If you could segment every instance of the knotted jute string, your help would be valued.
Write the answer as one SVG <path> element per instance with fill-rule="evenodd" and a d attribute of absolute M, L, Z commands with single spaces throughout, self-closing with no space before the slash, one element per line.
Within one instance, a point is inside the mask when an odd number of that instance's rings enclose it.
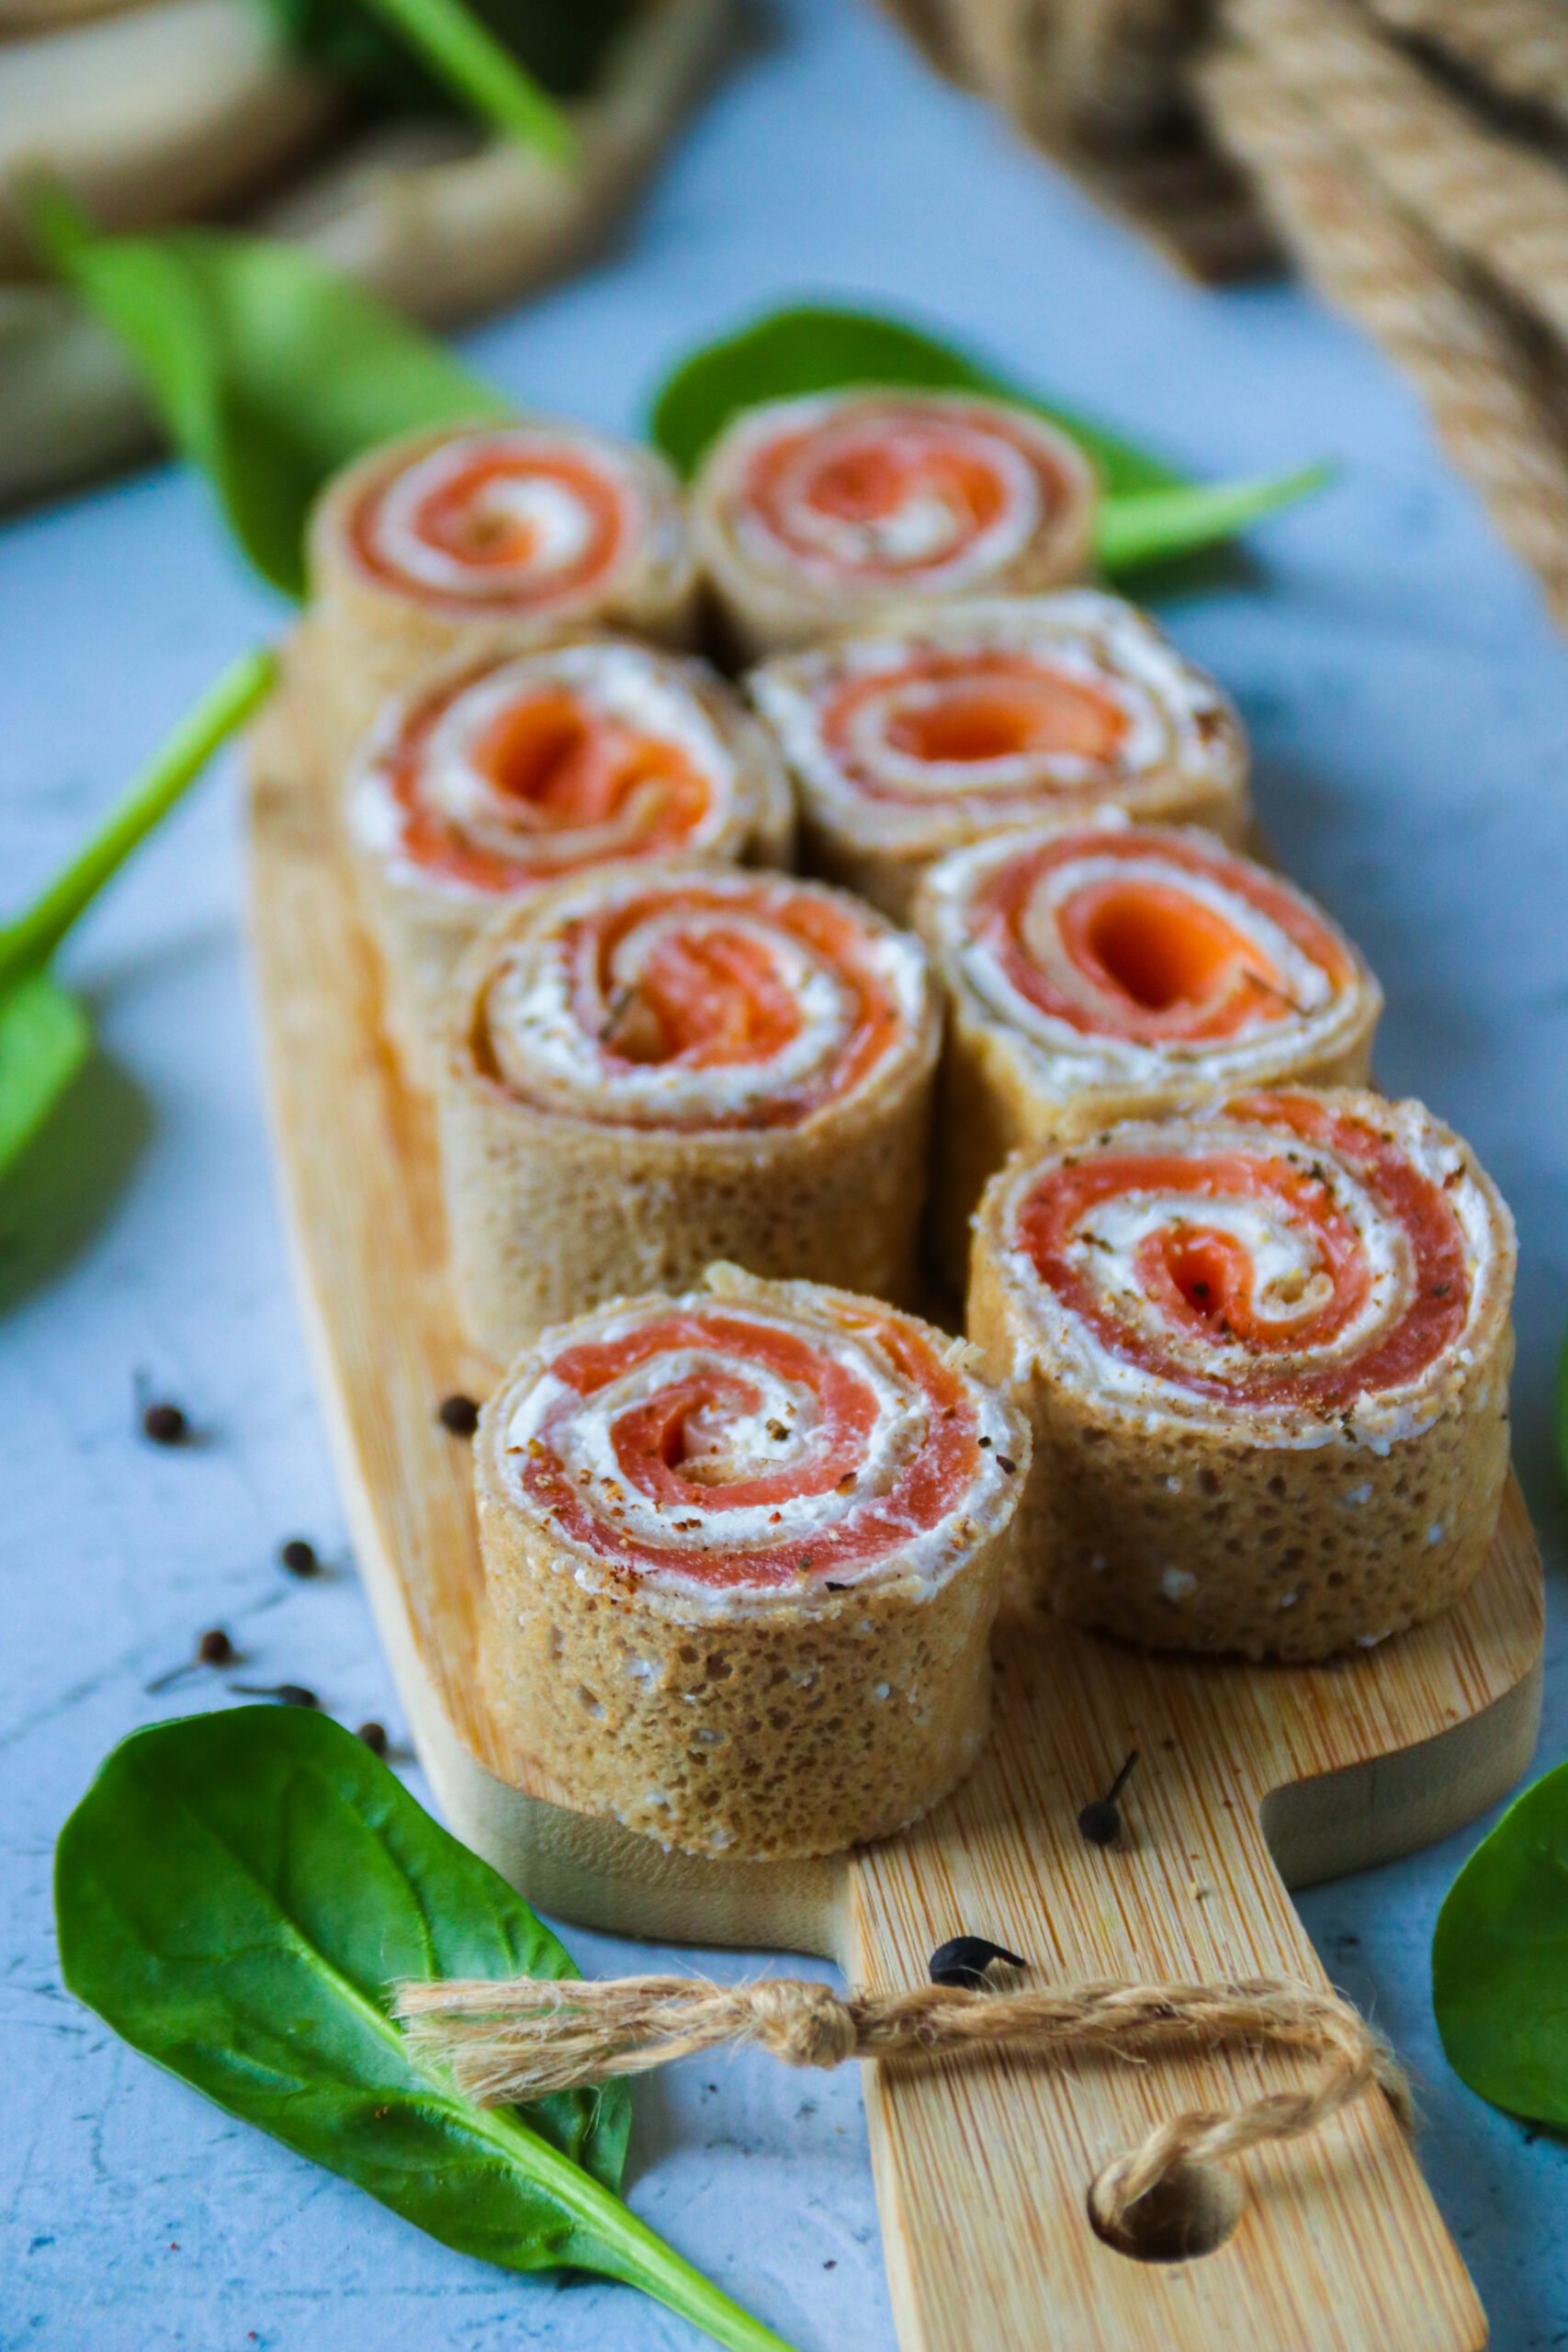
<path fill-rule="evenodd" d="M 1123 2228 L 1137 2202 L 1185 2164 L 1232 2160 L 1257 2147 L 1313 2132 L 1351 2100 L 1380 2088 L 1407 2130 L 1413 2119 L 1408 2084 L 1385 2041 L 1348 2002 L 1291 1978 L 1159 1984 L 1112 1982 L 991 1992 L 933 1984 L 894 1995 L 839 1994 L 818 1981 L 761 1978 L 731 1985 L 685 1976 L 651 1975 L 604 1981 L 407 1982 L 398 1988 L 397 2009 L 416 2049 L 443 2064 L 479 2105 L 511 2104 L 656 2067 L 725 2044 L 757 2046 L 791 2065 L 831 2067 L 854 2058 L 901 2062 L 1014 2051 L 1065 2057 L 1102 2051 L 1132 2060 L 1173 2045 L 1201 2052 L 1235 2044 L 1269 2045 L 1309 2052 L 1320 2064 L 1301 2090 L 1268 2092 L 1233 2109 L 1194 2109 L 1169 2120 L 1101 2170 L 1089 2193 L 1096 2222 L 1112 2233 Z"/>

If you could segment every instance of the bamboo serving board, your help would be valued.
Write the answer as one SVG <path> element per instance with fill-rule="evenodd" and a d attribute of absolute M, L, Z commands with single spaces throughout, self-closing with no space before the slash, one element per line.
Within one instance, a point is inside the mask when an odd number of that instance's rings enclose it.
<path fill-rule="evenodd" d="M 1285 1888 L 1414 1850 L 1470 1819 L 1518 1779 L 1535 1743 L 1542 1634 L 1540 1563 L 1516 1486 L 1483 1577 L 1457 1613 L 1346 1664 L 1302 1670 L 1144 1657 L 1033 1617 L 999 1629 L 998 1728 L 981 1767 L 952 1800 L 899 1838 L 841 1857 L 784 1866 L 692 1859 L 572 1809 L 484 1713 L 474 1663 L 483 1594 L 470 1492 L 470 1449 L 437 1424 L 436 1403 L 454 1388 L 486 1394 L 496 1370 L 464 1349 L 448 1295 L 443 1217 L 428 1108 L 401 1087 L 380 1044 L 375 967 L 355 924 L 329 815 L 280 700 L 254 737 L 251 913 L 276 1135 L 317 1365 L 359 1563 L 422 1760 L 453 1828 L 547 1910 L 641 1938 L 799 1949 L 835 1956 L 852 1982 L 884 1990 L 922 1984 L 933 1948 L 955 1932 L 982 1933 L 1029 1957 L 1039 1981 L 1323 1973 Z M 1219 2179 L 1191 2185 L 1189 2244 L 1224 2240 L 1200 2259 L 1134 2260 L 1096 2236 L 1085 2203 L 1093 2176 L 1156 2123 L 1190 2106 L 1229 2106 L 1302 2079 L 1301 2061 L 1242 2051 L 1057 2066 L 1013 2058 L 864 2073 L 893 2307 L 904 2352 L 1207 2352 L 1235 2343 L 1271 2352 L 1471 2352 L 1487 2340 L 1483 2311 L 1409 2149 L 1382 2101 L 1363 2098 L 1308 2140 L 1248 2157 L 1239 2222 Z M 1089 1846 L 1075 1819 L 1134 1746 L 1143 1756 L 1118 1848 Z"/>

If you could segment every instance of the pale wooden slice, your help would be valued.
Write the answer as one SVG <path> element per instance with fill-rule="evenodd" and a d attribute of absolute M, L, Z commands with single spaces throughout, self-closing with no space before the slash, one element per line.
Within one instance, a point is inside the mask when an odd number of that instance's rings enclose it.
<path fill-rule="evenodd" d="M 422 1759 L 452 1826 L 547 1910 L 644 1938 L 794 1948 L 833 1954 L 854 1981 L 882 1989 L 922 1983 L 933 1947 L 955 1932 L 984 1933 L 1026 1956 L 1043 1981 L 1323 1973 L 1285 1888 L 1416 1849 L 1472 1818 L 1520 1776 L 1536 1737 L 1542 1634 L 1540 1563 L 1517 1487 L 1479 1585 L 1450 1618 L 1338 1666 L 1301 1669 L 1144 1657 L 1032 1617 L 1001 1627 L 997 1736 L 970 1782 L 915 1830 L 852 1855 L 783 1866 L 694 1860 L 573 1809 L 485 1713 L 474 1662 L 483 1596 L 466 1444 L 438 1424 L 438 1400 L 456 1388 L 484 1395 L 496 1371 L 465 1349 L 448 1295 L 443 1216 L 428 1105 L 401 1087 L 378 1039 L 377 973 L 355 921 L 328 795 L 312 778 L 286 701 L 276 703 L 254 738 L 251 914 L 275 1130 L 307 1313 L 359 1563 Z M 1468 2352 L 1486 2340 L 1481 2307 L 1405 2142 L 1382 2100 L 1362 2100 L 1310 2139 L 1248 2158 L 1240 2222 L 1215 2251 L 1174 2264 L 1135 2260 L 1099 2240 L 1086 2214 L 1090 2179 L 1151 2125 L 1189 2106 L 1229 2106 L 1302 2078 L 1301 2061 L 1240 2052 L 1053 2067 L 1016 2059 L 867 2071 L 866 2094 L 895 2312 L 908 2352 L 1213 2352 L 1226 2343 L 1303 2352 Z M 1100 1850 L 1080 1838 L 1076 1816 L 1134 1746 L 1142 1752 L 1122 1846 Z M 1188 2217 L 1199 2239 L 1223 2233 L 1213 2183 L 1196 2183 Z"/>

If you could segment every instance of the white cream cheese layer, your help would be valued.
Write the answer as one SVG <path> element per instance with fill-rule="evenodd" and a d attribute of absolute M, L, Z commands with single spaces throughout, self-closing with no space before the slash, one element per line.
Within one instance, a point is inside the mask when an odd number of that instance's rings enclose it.
<path fill-rule="evenodd" d="M 499 1406 L 498 1458 L 508 1499 L 526 1515 L 538 1510 L 525 1487 L 526 1466 L 542 1446 L 615 1535 L 669 1555 L 666 1565 L 632 1564 L 638 1584 L 669 1592 L 698 1614 L 718 1616 L 773 1606 L 798 1607 L 827 1589 L 809 1566 L 810 1547 L 874 1510 L 886 1516 L 901 1476 L 932 1439 L 929 1398 L 865 1327 L 840 1321 L 827 1309 L 808 1317 L 761 1306 L 745 1295 L 733 1303 L 708 1291 L 675 1300 L 615 1304 L 544 1338 Z M 549 1368 L 560 1347 L 608 1342 L 684 1309 L 735 1319 L 802 1340 L 866 1396 L 870 1423 L 853 1470 L 819 1491 L 731 1509 L 704 1504 L 704 1487 L 795 1472 L 808 1479 L 832 1441 L 817 1391 L 737 1348 L 675 1345 L 582 1396 Z M 858 1589 L 883 1578 L 934 1587 L 942 1583 L 1009 1507 L 1023 1464 L 1007 1453 L 1025 1442 L 1012 1415 L 990 1389 L 966 1380 L 981 1445 L 975 1476 L 939 1520 L 922 1527 L 911 1514 L 889 1532 L 874 1557 L 845 1563 L 841 1577 Z M 741 1385 L 753 1395 L 744 1405 L 718 1402 L 686 1419 L 688 1477 L 678 1503 L 662 1503 L 623 1476 L 614 1435 L 621 1418 L 670 1390 L 693 1383 L 708 1385 L 718 1401 Z M 694 1555 L 762 1550 L 805 1565 L 784 1583 L 715 1587 L 684 1565 Z M 579 1581 L 595 1582 L 595 1570 L 584 1562 Z M 606 1567 L 627 1572 L 612 1551 Z"/>
<path fill-rule="evenodd" d="M 550 430 L 520 427 L 463 435 L 444 441 L 394 477 L 380 494 L 370 527 L 374 549 L 389 567 L 444 599 L 490 604 L 513 598 L 536 605 L 549 599 L 555 583 L 572 577 L 602 526 L 598 512 L 554 468 L 591 467 L 600 482 L 612 490 L 619 512 L 615 561 L 625 564 L 645 538 L 650 519 L 647 497 L 628 458 L 615 444 L 586 434 L 566 435 Z M 525 549 L 513 563 L 470 562 L 427 536 L 421 520 L 426 505 L 473 466 L 489 462 L 505 468 L 471 493 L 468 517 L 477 536 L 490 524 L 507 532 L 523 526 L 528 535 Z M 602 594 L 606 574 L 599 573 L 592 587 Z"/>
<path fill-rule="evenodd" d="M 747 1114 L 829 1081 L 852 1039 L 858 1000 L 842 971 L 787 922 L 787 909 L 809 886 L 718 871 L 685 876 L 652 870 L 584 878 L 552 900 L 549 922 L 510 944 L 483 994 L 490 1052 L 500 1077 L 521 1099 L 567 1115 L 689 1129 L 745 1125 Z M 715 936 L 741 938 L 756 952 L 796 1009 L 799 1025 L 782 1049 L 768 1057 L 690 1065 L 681 1059 L 637 1061 L 614 1046 L 649 965 L 672 939 L 695 944 Z M 919 944 L 867 913 L 856 942 L 860 963 L 891 995 L 900 1016 L 891 1052 L 923 1035 L 931 981 Z M 602 966 L 593 918 L 637 907 L 644 899 Z"/>
<path fill-rule="evenodd" d="M 823 824 L 879 842 L 918 842 L 957 819 L 1003 824 L 1025 822 L 1178 773 L 1196 780 L 1228 777 L 1236 761 L 1239 725 L 1225 696 L 1135 606 L 1087 588 L 1028 597 L 974 597 L 903 630 L 893 625 L 827 648 L 765 662 L 751 674 L 750 690 Z M 962 660 L 965 656 L 1019 656 L 1115 704 L 1124 724 L 1114 752 L 1104 761 L 1044 748 L 972 759 L 920 759 L 899 746 L 898 727 L 963 689 Z M 848 687 L 862 688 L 845 744 L 829 744 L 823 730 L 828 715 Z M 917 666 L 924 658 L 940 659 L 949 674 L 922 678 Z"/>
<path fill-rule="evenodd" d="M 1180 1076 L 1227 1091 L 1319 1061 L 1365 1021 L 1369 991 L 1381 1003 L 1373 979 L 1319 910 L 1302 899 L 1303 910 L 1328 934 L 1350 968 L 1342 983 L 1310 955 L 1270 912 L 1225 882 L 1224 868 L 1235 862 L 1213 842 L 1214 869 L 1207 872 L 1161 854 L 1157 833 L 1138 855 L 1097 854 L 1091 838 L 1073 858 L 1053 863 L 1036 878 L 1016 931 L 1018 945 L 1032 967 L 1085 1012 L 1087 1028 L 1043 1008 L 1018 987 L 995 943 L 985 937 L 976 904 L 1000 868 L 1054 836 L 1040 831 L 983 842 L 950 854 L 926 876 L 923 920 L 947 984 L 971 1016 L 998 1025 L 1026 1061 L 1033 1085 L 1066 1100 L 1085 1090 L 1152 1090 Z M 1276 974 L 1262 1001 L 1227 1035 L 1140 1039 L 1093 1027 L 1096 990 L 1067 952 L 1061 931 L 1063 913 L 1077 894 L 1103 884 L 1166 886 L 1210 911 L 1255 948 L 1260 971 Z M 1130 827 L 1124 811 L 1104 811 L 1091 829 L 1113 837 Z M 1270 876 L 1271 889 L 1289 888 Z"/>
<path fill-rule="evenodd" d="M 634 794 L 618 813 L 595 825 L 553 824 L 525 797 L 502 791 L 477 763 L 476 751 L 500 718 L 532 697 L 571 696 L 588 718 L 614 722 L 670 744 L 704 775 L 709 786 L 707 808 L 684 840 L 683 848 L 701 854 L 735 830 L 741 812 L 737 759 L 678 659 L 622 640 L 578 643 L 519 657 L 483 672 L 447 705 L 423 741 L 414 789 L 421 808 L 479 854 L 517 863 L 516 885 L 637 852 L 639 802 Z M 358 847 L 379 863 L 389 881 L 449 897 L 485 900 L 497 890 L 429 867 L 408 856 L 405 847 L 409 816 L 392 782 L 400 739 L 417 709 L 393 703 L 381 714 L 349 786 L 348 821 Z M 657 792 L 656 775 L 644 790 Z"/>
<path fill-rule="evenodd" d="M 1172 1417 L 1220 1430 L 1243 1420 L 1259 1443 L 1305 1448 L 1349 1439 L 1378 1453 L 1427 1427 L 1440 1409 L 1444 1391 L 1469 1360 L 1466 1340 L 1510 1276 L 1513 1229 L 1506 1210 L 1458 1141 L 1415 1102 L 1379 1104 L 1379 1124 L 1411 1162 L 1442 1188 L 1460 1223 L 1470 1287 L 1467 1318 L 1457 1342 L 1406 1384 L 1359 1396 L 1344 1416 L 1305 1401 L 1220 1401 L 1195 1393 L 1181 1375 L 1244 1384 L 1258 1372 L 1258 1356 L 1221 1330 L 1177 1326 L 1140 1277 L 1135 1256 L 1145 1238 L 1186 1226 L 1231 1234 L 1247 1249 L 1254 1270 L 1252 1310 L 1280 1335 L 1266 1363 L 1269 1377 L 1308 1377 L 1359 1357 L 1397 1324 L 1411 1305 L 1416 1266 L 1407 1235 L 1333 1146 L 1219 1113 L 1178 1123 L 1122 1123 L 1112 1130 L 1115 1152 L 1201 1159 L 1230 1151 L 1279 1158 L 1322 1181 L 1364 1250 L 1370 1279 L 1359 1311 L 1329 1340 L 1290 1348 L 1290 1329 L 1319 1310 L 1331 1286 L 1313 1224 L 1276 1198 L 1238 1195 L 1216 1199 L 1196 1189 L 1129 1190 L 1086 1209 L 1066 1247 L 1076 1272 L 1127 1344 L 1111 1344 L 1040 1276 L 1026 1250 L 1013 1242 L 1001 1250 L 1004 1279 L 1021 1307 L 1016 1378 L 1027 1380 L 1035 1363 L 1052 1378 L 1106 1397 L 1149 1429 Z M 1040 1161 L 1021 1167 L 1005 1188 L 1001 1231 L 1012 1235 L 1023 1201 L 1042 1174 Z M 1175 1361 L 1177 1376 L 1152 1370 L 1132 1352 L 1141 1345 Z"/>
<path fill-rule="evenodd" d="M 779 575 L 806 574 L 825 586 L 883 582 L 890 594 L 905 587 L 960 589 L 1005 567 L 1019 557 L 1049 521 L 1042 469 L 1056 468 L 1055 445 L 1041 436 L 1037 460 L 1021 445 L 1032 437 L 1028 417 L 1008 412 L 1007 430 L 988 428 L 983 417 L 957 411 L 920 411 L 898 401 L 829 394 L 770 405 L 734 435 L 727 486 L 729 525 L 739 549 L 758 568 Z M 812 484 L 826 468 L 852 464 L 862 453 L 882 461 L 890 454 L 908 472 L 906 493 L 897 506 L 860 517 L 834 512 L 813 500 Z M 772 488 L 773 502 L 787 518 L 787 537 L 745 494 L 745 478 L 760 454 L 772 445 L 803 435 L 807 436 Z M 972 512 L 941 481 L 942 464 L 950 456 L 989 473 L 999 492 L 998 511 L 990 523 L 976 530 Z"/>

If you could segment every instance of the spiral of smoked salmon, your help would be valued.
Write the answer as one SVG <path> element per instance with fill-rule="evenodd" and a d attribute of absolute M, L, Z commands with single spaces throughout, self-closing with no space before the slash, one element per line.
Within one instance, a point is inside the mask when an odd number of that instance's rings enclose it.
<path fill-rule="evenodd" d="M 1476 1575 L 1495 1531 L 1506 1468 L 1514 1239 L 1506 1207 L 1466 1146 L 1419 1104 L 1337 1090 L 1249 1092 L 1198 1113 L 1122 1124 L 1079 1146 L 1016 1157 L 987 1188 L 976 1223 L 968 1328 L 1029 1417 L 1036 1441 L 1021 1551 L 1034 1586 L 1063 1614 L 1150 1645 L 1311 1660 L 1381 1641 L 1451 1606 Z"/>
<path fill-rule="evenodd" d="M 310 608 L 304 643 L 324 755 L 338 767 L 391 695 L 410 692 L 448 660 L 477 661 L 555 641 L 586 628 L 622 628 L 666 644 L 688 644 L 694 625 L 695 573 L 680 486 L 656 453 L 575 423 L 540 417 L 411 435 L 373 450 L 333 480 L 315 509 L 309 534 Z"/>
<path fill-rule="evenodd" d="M 1239 719 L 1222 690 L 1134 606 L 1094 590 L 1076 590 L 1047 596 L 975 599 L 929 616 L 891 615 L 866 635 L 761 666 L 749 683 L 754 703 L 779 742 L 800 797 L 805 846 L 812 867 L 905 920 L 925 867 L 976 840 L 1119 808 L 1145 821 L 1196 822 L 1238 843 L 1247 829 L 1247 749 Z"/>
<path fill-rule="evenodd" d="M 721 862 L 785 863 L 791 844 L 794 807 L 775 750 L 725 683 L 705 664 L 619 639 L 589 639 L 446 673 L 413 697 L 391 703 L 349 774 L 345 820 L 361 899 L 388 971 L 390 1025 L 416 1071 L 462 952 L 498 909 L 517 903 L 553 881 L 607 861 L 684 854 Z"/>
<path fill-rule="evenodd" d="M 719 1257 L 768 1275 L 800 1275 L 899 1299 L 912 1289 L 939 1028 L 934 992 L 921 944 L 846 895 L 788 876 L 660 862 L 603 868 L 552 888 L 487 929 L 460 969 L 440 1094 L 442 1148 L 458 1285 L 472 1336 L 502 1360 L 550 1324 L 624 1291 L 682 1287 Z"/>
<path fill-rule="evenodd" d="M 805 1282 L 773 1283 L 716 1265 L 703 1289 L 619 1300 L 547 1332 L 513 1363 L 483 1413 L 475 1464 L 489 1603 L 484 1667 L 490 1702 L 575 1804 L 686 1850 L 756 1858 L 821 1853 L 895 1831 L 935 1804 L 971 1765 L 986 1735 L 991 1693 L 987 1650 L 1015 1504 L 1027 1471 L 1028 1431 L 1014 1409 L 965 1369 L 963 1345 L 880 1302 Z"/>
<path fill-rule="evenodd" d="M 693 532 L 700 564 L 738 649 L 753 655 L 802 644 L 853 626 L 893 602 L 935 605 L 966 594 L 1039 591 L 1083 577 L 1090 563 L 1097 492 L 1092 468 L 1075 443 L 1028 410 L 980 397 L 902 390 L 852 390 L 762 403 L 743 412 L 716 440 L 703 461 L 693 494 Z"/>
<path fill-rule="evenodd" d="M 931 1218 L 945 1272 L 962 1288 L 971 1216 L 985 1182 L 1020 1143 L 1040 1143 L 1254 1085 L 1353 1085 L 1366 1080 L 1382 994 L 1362 958 L 1322 910 L 1289 883 L 1201 831 L 1137 825 L 1113 810 L 1085 823 L 998 837 L 954 853 L 927 872 L 915 915 L 947 1000 Z"/>

